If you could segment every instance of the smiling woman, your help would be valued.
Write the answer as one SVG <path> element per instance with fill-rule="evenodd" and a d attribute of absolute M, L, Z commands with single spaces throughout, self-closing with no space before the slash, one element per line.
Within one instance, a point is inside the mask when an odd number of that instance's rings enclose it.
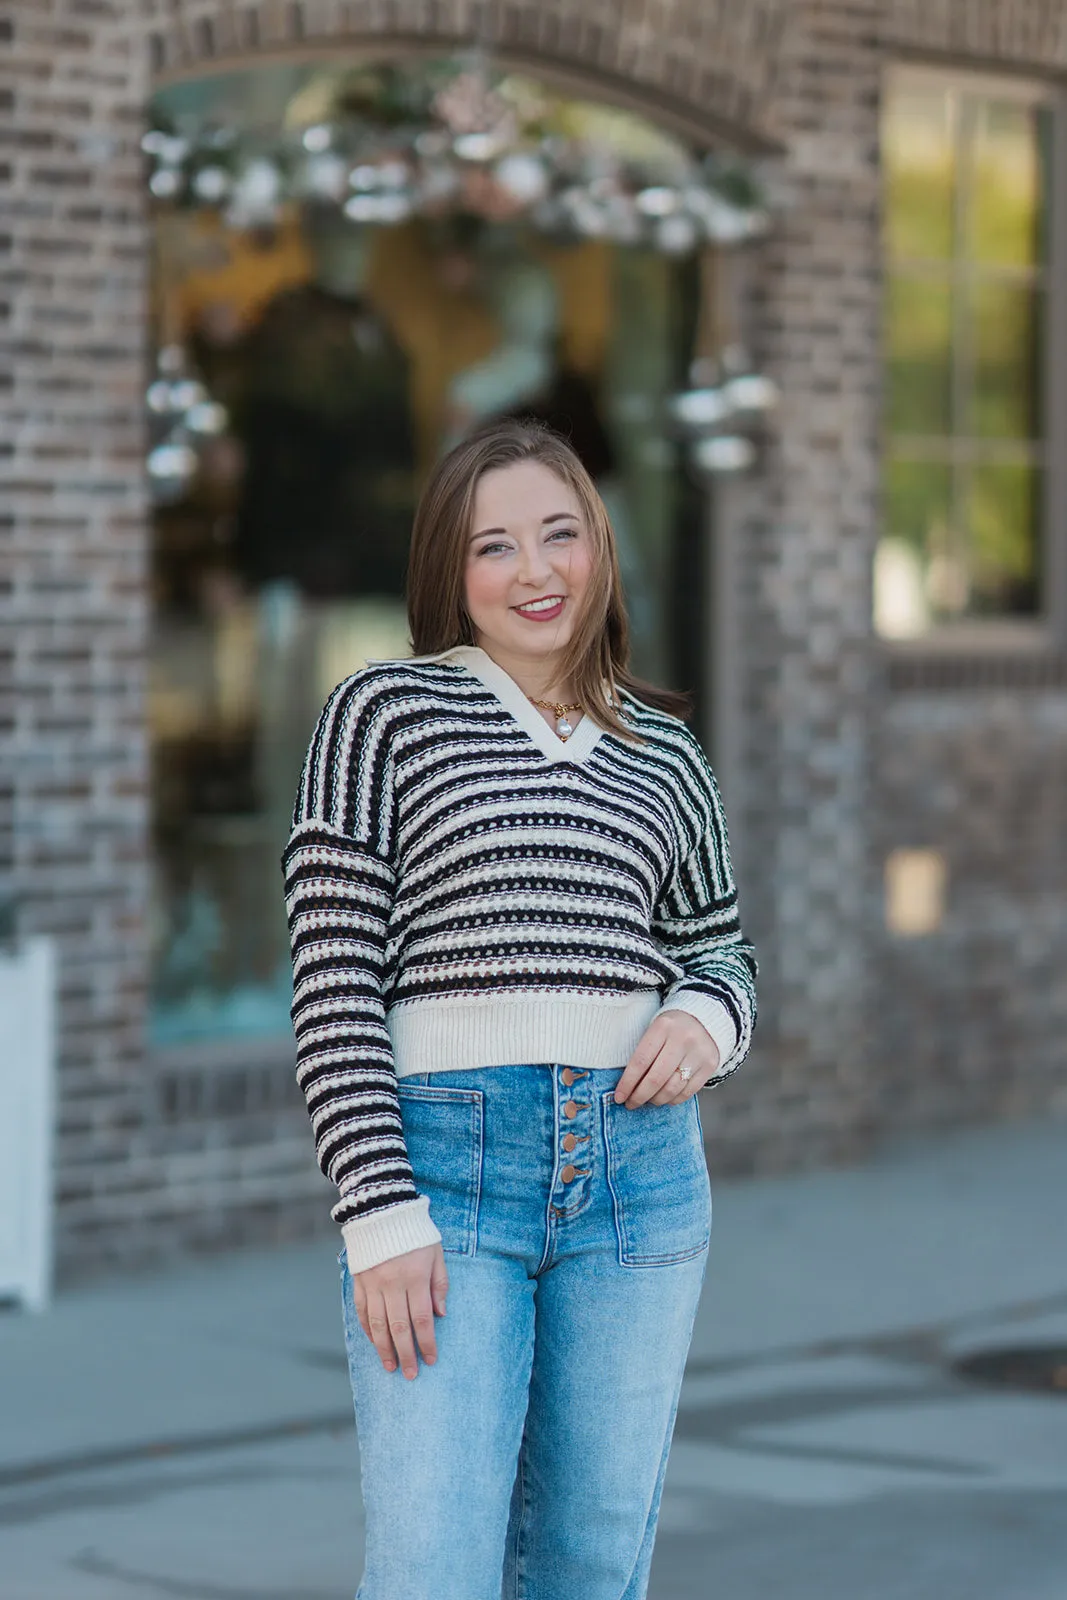
<path fill-rule="evenodd" d="M 621 680 L 665 711 L 688 714 L 690 698 L 629 675 L 629 628 L 616 537 L 603 500 L 571 447 L 550 429 L 532 421 L 489 424 L 453 449 L 437 469 L 420 502 L 414 522 L 408 574 L 408 611 L 415 651 L 434 650 L 457 640 L 486 648 L 534 701 L 543 697 L 559 719 L 566 705 L 598 717 L 602 725 L 631 736 L 615 706 L 611 689 Z M 521 608 L 543 600 L 553 602 L 542 616 Z"/>
<path fill-rule="evenodd" d="M 682 699 L 631 674 L 627 618 L 611 523 L 595 487 L 571 446 L 538 423 L 491 424 L 451 450 L 432 475 L 415 514 L 407 597 L 414 657 L 368 663 L 330 695 L 308 749 L 283 860 L 292 945 L 298 1066 L 322 1169 L 337 1187 L 345 1338 L 359 1435 L 367 1536 L 362 1596 L 456 1600 L 529 1586 L 548 1595 L 561 1544 L 568 1550 L 568 1586 L 592 1600 L 644 1600 L 667 1455 L 710 1237 L 710 1189 L 696 1093 L 732 1074 L 747 1055 L 755 1014 L 755 955 L 741 928 L 719 791 L 699 743 L 675 713 Z M 538 712 L 581 711 L 573 733 Z M 595 1394 L 566 1378 L 598 1369 Z"/>

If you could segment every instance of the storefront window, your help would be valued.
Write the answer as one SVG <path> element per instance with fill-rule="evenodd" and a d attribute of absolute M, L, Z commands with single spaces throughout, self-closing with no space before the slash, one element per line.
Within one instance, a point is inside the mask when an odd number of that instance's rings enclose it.
<path fill-rule="evenodd" d="M 173 87 L 159 95 L 147 147 L 156 157 L 152 417 L 155 621 L 150 685 L 155 822 L 154 1040 L 158 1043 L 287 1033 L 291 978 L 278 870 L 305 744 L 327 692 L 368 659 L 410 653 L 402 595 L 411 516 L 421 482 L 441 451 L 484 417 L 536 414 L 570 434 L 612 512 L 631 612 L 635 669 L 661 682 L 678 681 L 677 596 L 700 586 L 698 573 L 679 574 L 679 528 L 694 499 L 667 421 L 667 398 L 687 380 L 697 319 L 692 222 L 668 204 L 671 189 L 647 185 L 643 202 L 656 235 L 621 238 L 598 219 L 612 204 L 609 178 L 588 178 L 580 227 L 541 226 L 510 199 L 544 179 L 528 153 L 488 172 L 470 130 L 470 101 L 486 91 L 460 74 L 436 92 L 470 158 L 467 195 L 411 213 L 383 146 L 426 88 L 416 71 L 273 68 Z M 557 157 L 576 128 L 596 156 L 592 129 L 605 117 L 630 162 L 678 161 L 682 184 L 690 158 L 640 120 L 575 102 L 536 101 L 536 87 L 514 80 L 498 119 L 541 117 L 545 162 Z M 303 188 L 269 141 L 278 129 L 296 132 Z"/>
<path fill-rule="evenodd" d="M 876 625 L 885 637 L 920 636 L 955 620 L 1033 618 L 1042 611 L 1042 531 L 1045 512 L 1044 395 L 1051 111 L 1038 92 L 901 68 L 888 79 L 882 123 L 885 261 L 885 437 L 883 529 L 875 571 Z"/>

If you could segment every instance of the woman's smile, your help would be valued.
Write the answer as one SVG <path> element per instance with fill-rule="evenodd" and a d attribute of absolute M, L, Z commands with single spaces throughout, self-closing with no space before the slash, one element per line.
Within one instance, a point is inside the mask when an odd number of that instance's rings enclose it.
<path fill-rule="evenodd" d="M 520 615 L 530 620 L 551 620 L 558 616 L 562 610 L 565 602 L 565 596 L 553 595 L 537 601 L 528 602 L 512 608 Z"/>

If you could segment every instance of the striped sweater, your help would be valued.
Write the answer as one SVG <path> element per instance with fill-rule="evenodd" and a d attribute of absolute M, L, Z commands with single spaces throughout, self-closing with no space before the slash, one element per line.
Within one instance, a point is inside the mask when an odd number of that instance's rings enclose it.
<path fill-rule="evenodd" d="M 618 709 L 647 743 L 637 746 L 583 716 L 567 742 L 560 740 L 508 673 L 479 647 L 459 646 L 432 656 L 372 662 L 337 686 L 322 712 L 305 760 L 283 864 L 294 970 L 293 1018 L 298 1078 L 307 1100 L 320 1166 L 340 1192 L 332 1214 L 341 1226 L 353 1272 L 440 1238 L 407 1157 L 396 1089 L 397 1076 L 517 1063 L 566 1063 L 585 1068 L 621 1068 L 659 1010 L 682 1009 L 700 1020 L 720 1048 L 719 1082 L 739 1066 L 747 1053 L 755 1014 L 754 951 L 742 934 L 719 793 L 703 750 L 685 724 L 620 690 Z"/>

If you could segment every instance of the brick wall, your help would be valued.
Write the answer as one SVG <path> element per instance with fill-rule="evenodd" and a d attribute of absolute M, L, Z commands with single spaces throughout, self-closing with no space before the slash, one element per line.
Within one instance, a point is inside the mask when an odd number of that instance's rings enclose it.
<path fill-rule="evenodd" d="M 316 41 L 349 40 L 372 49 L 404 44 L 450 49 L 479 42 L 507 59 L 532 62 L 548 73 L 561 68 L 569 78 L 577 71 L 585 84 L 599 83 L 602 93 L 638 100 L 654 111 L 705 128 L 721 122 L 742 139 L 756 140 L 771 97 L 779 40 L 790 7 L 782 0 L 614 0 L 176 0 L 142 0 L 152 60 L 157 73 L 187 70 L 200 62 L 251 51 L 313 47 Z"/>
<path fill-rule="evenodd" d="M 123 1192 L 131 1143 L 145 1126 L 147 1095 L 143 1049 L 146 790 L 143 691 L 146 556 L 141 431 L 146 243 L 139 138 L 146 79 L 142 52 L 119 7 L 50 3 L 6 6 L 0 17 L 4 147 L 0 160 L 0 266 L 5 286 L 0 407 L 4 656 L 2 762 L 11 792 L 5 889 L 17 895 L 21 927 L 53 933 L 61 951 L 61 1061 L 58 1188 L 62 1247 L 69 1255 L 103 1197 Z"/>
<path fill-rule="evenodd" d="M 763 473 L 738 495 L 733 534 L 739 549 L 738 637 L 746 642 L 738 680 L 740 838 L 739 881 L 761 959 L 761 1018 L 744 1088 L 715 1098 L 704 1121 L 719 1168 L 775 1167 L 854 1155 L 870 1133 L 867 1101 L 873 1044 L 870 930 L 878 911 L 867 827 L 871 809 L 870 711 L 877 681 L 872 677 L 870 576 L 876 513 L 879 380 L 877 115 L 879 60 L 874 34 L 875 4 L 824 4 L 798 9 L 784 41 L 770 125 L 788 152 L 777 182 L 783 206 L 775 230 L 752 264 L 747 299 L 757 362 L 777 379 L 783 395 Z"/>
<path fill-rule="evenodd" d="M 1054 0 L 968 0 L 963 5 L 957 0 L 892 0 L 883 7 L 878 25 L 880 39 L 885 49 L 900 47 L 958 61 L 1042 73 L 1060 71 L 1067 62 L 1067 11 Z"/>
<path fill-rule="evenodd" d="M 328 1190 L 316 1171 L 287 1046 L 258 1059 L 148 1058 L 143 1047 L 147 813 L 143 708 L 145 510 L 141 477 L 145 236 L 138 137 L 149 81 L 205 60 L 314 46 L 315 40 L 454 42 L 476 33 L 508 55 L 691 127 L 731 125 L 742 145 L 781 141 L 784 213 L 775 235 L 752 256 L 748 288 L 758 356 L 785 391 L 763 475 L 738 493 L 741 751 L 739 874 L 764 973 L 758 1042 L 744 1076 L 706 1103 L 709 1141 L 718 1170 L 852 1156 L 883 1129 L 1032 1109 L 1054 1103 L 1065 1009 L 1063 779 L 1067 756 L 1067 675 L 1053 673 L 991 686 L 887 667 L 870 636 L 870 571 L 877 526 L 879 366 L 878 93 L 884 55 L 903 47 L 1044 68 L 1067 57 L 1060 14 L 1048 5 L 857 0 L 674 0 L 556 0 L 534 5 L 455 0 L 304 0 L 288 2 L 26 0 L 0 8 L 0 484 L 0 605 L 4 608 L 0 872 L 19 897 L 21 926 L 55 933 L 63 956 L 58 1231 L 63 1271 L 328 1226 Z M 940 846 L 950 855 L 949 920 L 944 932 L 916 942 L 891 941 L 882 930 L 881 866 L 896 844 Z"/>
<path fill-rule="evenodd" d="M 947 858 L 946 923 L 936 934 L 904 941 L 883 936 L 878 958 L 881 1078 L 872 1087 L 872 1110 L 882 1125 L 921 1127 L 1050 1110 L 1067 1113 L 1063 1042 L 1067 1035 L 1067 833 L 1067 692 L 1035 689 L 992 689 L 967 685 L 947 690 L 894 693 L 882 725 L 878 756 L 878 821 L 876 839 L 883 855 L 895 848 L 936 849 Z"/>
<path fill-rule="evenodd" d="M 869 1095 L 871 1122 L 880 1129 L 927 1127 L 976 1119 L 1067 1110 L 1063 1044 L 1067 1019 L 1067 784 L 1067 651 L 1055 640 L 1045 650 L 957 655 L 908 650 L 880 661 L 880 714 L 876 726 L 871 844 L 876 870 L 894 848 L 938 850 L 947 862 L 946 917 L 940 931 L 920 938 L 899 940 L 872 924 L 877 1033 Z M 893 0 L 880 21 L 884 51 L 906 48 L 977 67 L 1046 75 L 1067 67 L 1067 9 L 1031 0 Z"/>

